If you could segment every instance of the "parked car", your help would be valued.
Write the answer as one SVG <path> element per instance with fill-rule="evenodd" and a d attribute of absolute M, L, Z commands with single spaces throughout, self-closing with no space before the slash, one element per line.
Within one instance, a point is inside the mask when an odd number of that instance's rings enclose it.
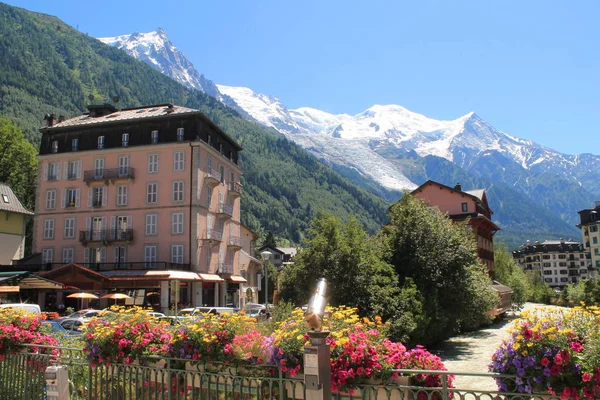
<path fill-rule="evenodd" d="M 7 308 L 22 309 L 29 312 L 37 314 L 41 314 L 41 309 L 39 305 L 38 304 L 20 303 L 10 303 L 6 304 L 0 304 L 0 308 Z"/>
<path fill-rule="evenodd" d="M 73 313 L 67 316 L 64 316 L 57 319 L 58 321 L 62 321 L 66 319 L 76 318 L 89 319 L 96 317 L 101 313 L 112 313 L 112 311 L 105 310 L 101 310 L 89 309 L 87 310 L 81 310 Z"/>
<path fill-rule="evenodd" d="M 42 326 L 46 327 L 50 330 L 51 334 L 57 333 L 66 335 L 71 336 L 81 335 L 83 333 L 79 330 L 74 328 L 76 323 L 70 323 L 68 320 L 66 325 L 73 329 L 68 329 L 64 327 L 61 323 L 55 320 L 46 320 L 42 322 Z"/>
<path fill-rule="evenodd" d="M 163 318 L 167 316 L 164 313 L 160 312 L 148 312 L 148 316 L 149 315 L 155 318 Z"/>
<path fill-rule="evenodd" d="M 253 303 L 247 303 L 244 308 L 244 313 L 245 311 L 246 316 L 257 319 L 257 321 L 264 321 L 268 320 L 269 316 L 269 308 L 263 304 Z"/>
<path fill-rule="evenodd" d="M 205 307 L 197 307 L 185 308 L 179 311 L 179 316 L 193 317 L 200 316 L 207 313 L 210 314 L 232 314 L 236 312 L 236 309 L 232 307 L 212 307 L 209 306 Z"/>

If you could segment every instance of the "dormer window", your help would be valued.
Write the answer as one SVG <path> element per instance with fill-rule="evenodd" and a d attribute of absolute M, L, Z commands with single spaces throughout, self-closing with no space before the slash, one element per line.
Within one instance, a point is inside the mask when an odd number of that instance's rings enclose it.
<path fill-rule="evenodd" d="M 58 141 L 52 141 L 52 153 L 57 153 L 58 151 Z"/>
<path fill-rule="evenodd" d="M 151 144 L 157 144 L 158 142 L 158 134 L 159 134 L 158 130 L 153 130 L 151 133 Z"/>
<path fill-rule="evenodd" d="M 184 128 L 178 128 L 177 131 L 177 140 L 178 142 L 182 142 L 184 139 Z"/>
<path fill-rule="evenodd" d="M 97 148 L 99 149 L 103 149 L 104 147 L 105 141 L 105 137 L 103 136 L 99 136 L 97 140 Z"/>
<path fill-rule="evenodd" d="M 79 140 L 76 138 L 74 139 L 72 139 L 72 150 L 73 152 L 78 151 L 78 144 Z"/>
<path fill-rule="evenodd" d="M 129 143 L 129 134 L 127 133 L 123 133 L 122 136 L 122 147 L 128 147 Z"/>

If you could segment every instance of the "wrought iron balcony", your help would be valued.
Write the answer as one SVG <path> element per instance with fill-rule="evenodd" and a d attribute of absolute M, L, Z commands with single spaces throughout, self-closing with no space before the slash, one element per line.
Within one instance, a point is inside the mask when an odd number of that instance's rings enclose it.
<path fill-rule="evenodd" d="M 102 181 L 114 182 L 121 180 L 130 180 L 134 179 L 135 172 L 134 168 L 129 167 L 125 168 L 118 168 L 95 170 L 90 170 L 84 171 L 83 181 L 87 183 Z"/>
<path fill-rule="evenodd" d="M 109 230 L 88 230 L 79 232 L 79 239 L 80 243 L 85 244 L 93 242 L 103 242 L 107 243 L 116 242 L 129 242 L 133 240 L 133 229 L 111 229 Z"/>
<path fill-rule="evenodd" d="M 221 174 L 218 170 L 214 169 L 208 169 L 206 173 L 205 179 L 205 183 L 211 186 L 214 186 L 219 184 L 222 182 L 222 178 Z"/>
<path fill-rule="evenodd" d="M 219 263 L 218 268 L 218 274 L 221 275 L 233 275 L 233 264 Z"/>
<path fill-rule="evenodd" d="M 242 241 L 240 237 L 234 236 L 230 236 L 228 242 L 228 247 L 229 247 L 235 250 L 238 250 L 242 248 Z"/>
<path fill-rule="evenodd" d="M 219 218 L 225 218 L 227 219 L 232 217 L 233 215 L 233 207 L 223 202 L 219 202 L 217 213 Z"/>
<path fill-rule="evenodd" d="M 242 187 L 240 183 L 236 182 L 230 182 L 228 186 L 229 192 L 229 196 L 236 198 L 240 196 L 241 195 Z"/>
<path fill-rule="evenodd" d="M 181 270 L 190 271 L 192 266 L 188 263 L 176 263 L 160 261 L 148 262 L 101 262 L 87 263 L 75 261 L 73 263 L 95 271 L 131 270 Z M 48 271 L 62 267 L 69 263 L 45 263 L 42 264 L 8 265 L 0 265 L 0 272 L 27 271 L 33 272 Z"/>
<path fill-rule="evenodd" d="M 218 231 L 214 229 L 207 229 L 203 234 L 201 238 L 205 243 L 212 244 L 217 243 L 222 241 L 222 231 Z"/>

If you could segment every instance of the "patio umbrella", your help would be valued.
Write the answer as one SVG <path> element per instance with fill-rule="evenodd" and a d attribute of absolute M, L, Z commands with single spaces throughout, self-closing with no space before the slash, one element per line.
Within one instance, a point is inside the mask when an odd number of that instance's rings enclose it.
<path fill-rule="evenodd" d="M 100 298 L 105 299 L 114 299 L 115 301 L 115 305 L 117 302 L 117 300 L 124 299 L 131 299 L 131 297 L 125 294 L 121 293 L 113 293 L 105 295 L 104 295 Z"/>
<path fill-rule="evenodd" d="M 69 298 L 73 298 L 82 299 L 82 309 L 83 307 L 83 300 L 86 299 L 98 299 L 99 297 L 91 293 L 84 292 L 80 292 L 78 293 L 74 293 L 65 297 Z"/>

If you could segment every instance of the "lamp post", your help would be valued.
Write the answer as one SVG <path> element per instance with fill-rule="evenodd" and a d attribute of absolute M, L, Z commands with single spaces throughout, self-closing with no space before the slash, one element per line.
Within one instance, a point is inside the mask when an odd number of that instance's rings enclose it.
<path fill-rule="evenodd" d="M 267 264 L 272 254 L 270 251 L 266 250 L 260 253 L 263 261 L 263 266 L 265 278 L 265 307 L 267 306 L 268 302 L 268 282 L 269 278 L 268 273 L 268 266 Z"/>

